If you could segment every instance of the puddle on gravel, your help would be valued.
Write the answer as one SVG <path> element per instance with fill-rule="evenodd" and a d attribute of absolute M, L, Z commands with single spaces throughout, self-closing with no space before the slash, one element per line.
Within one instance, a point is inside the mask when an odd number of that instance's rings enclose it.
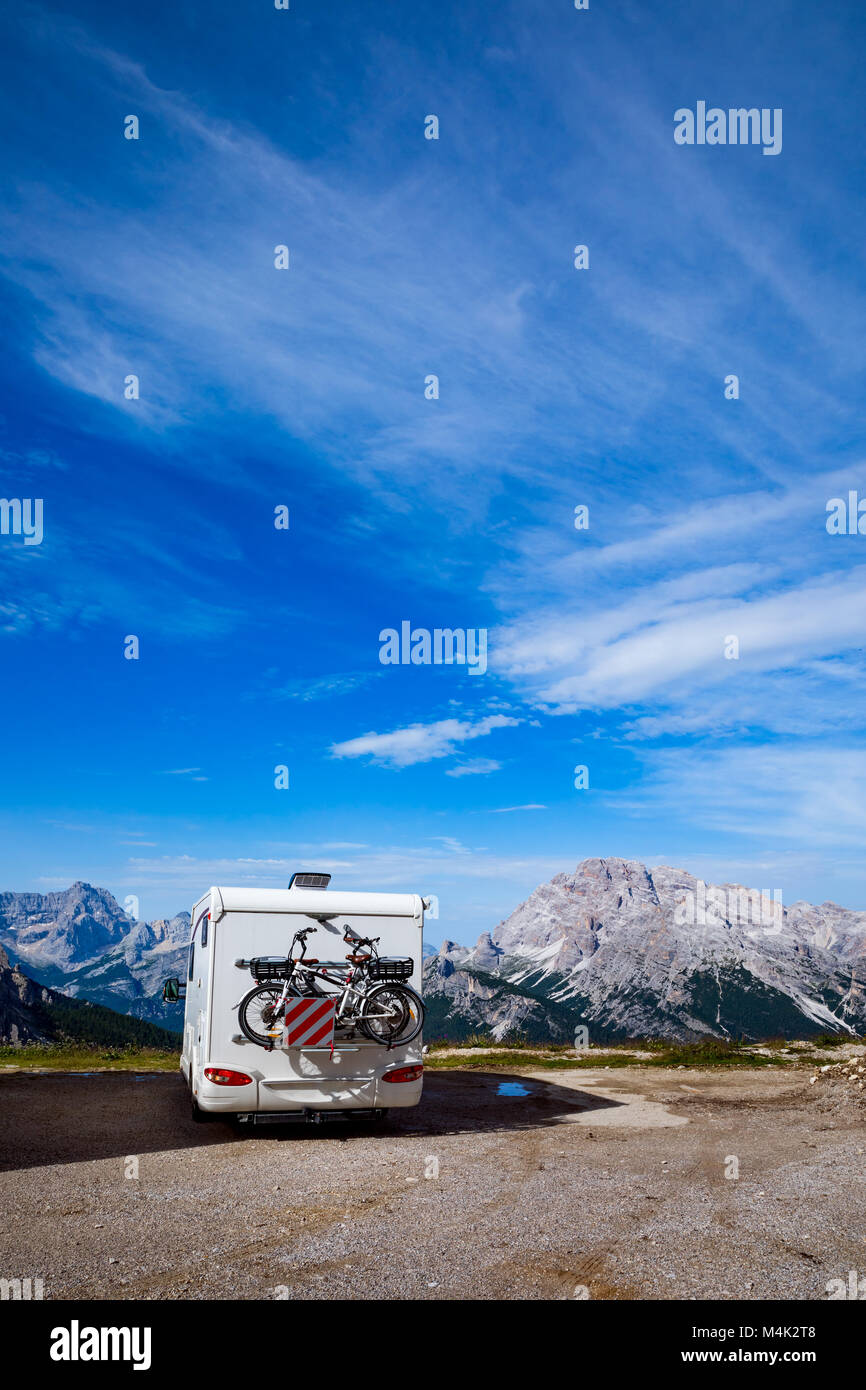
<path fill-rule="evenodd" d="M 528 1096 L 531 1092 L 519 1082 L 501 1082 L 497 1091 L 497 1095 L 503 1096 L 520 1097 Z"/>
<path fill-rule="evenodd" d="M 119 1069 L 106 1068 L 93 1071 L 44 1071 L 35 1073 L 49 1078 L 62 1080 L 73 1079 L 83 1079 L 108 1075 L 117 1075 L 121 1073 Z M 141 1074 L 124 1073 L 135 1081 L 149 1081 L 159 1079 L 161 1073 Z M 24 1070 L 18 1068 L 12 1070 Z"/>
<path fill-rule="evenodd" d="M 69 1072 L 55 1071 L 41 1073 L 52 1079 L 72 1079 L 87 1078 L 103 1074 L 98 1071 L 71 1071 Z"/>

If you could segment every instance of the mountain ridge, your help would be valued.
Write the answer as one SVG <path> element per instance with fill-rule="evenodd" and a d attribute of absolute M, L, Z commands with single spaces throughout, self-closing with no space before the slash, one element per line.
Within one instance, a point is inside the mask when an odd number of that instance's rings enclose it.
<path fill-rule="evenodd" d="M 0 892 L 0 944 L 14 961 L 20 963 L 33 981 L 74 998 L 85 999 L 115 1011 L 178 1031 L 182 1025 L 178 1009 L 161 1001 L 161 986 L 166 977 L 184 974 L 190 931 L 189 912 L 148 922 L 138 920 L 126 913 L 109 891 L 78 880 L 67 889 L 47 894 Z"/>
<path fill-rule="evenodd" d="M 596 1041 L 651 1034 L 685 1040 L 708 1034 L 748 1037 L 866 1031 L 866 914 L 826 901 L 818 907 L 799 900 L 785 910 L 777 894 L 760 893 L 738 884 L 711 885 L 672 865 L 648 869 L 636 859 L 592 858 L 540 886 L 506 918 L 468 949 L 446 941 L 425 966 L 425 992 L 438 1026 L 459 1034 L 486 1029 L 499 1039 L 511 1032 L 566 1037 L 563 1014 L 574 1029 L 583 1025 Z"/>
<path fill-rule="evenodd" d="M 487 1032 L 498 1038 L 521 1032 L 535 1039 L 569 1040 L 583 1026 L 595 1042 L 650 1034 L 684 1040 L 708 1034 L 754 1038 L 779 1035 L 803 1037 L 829 1030 L 845 1033 L 866 1032 L 866 913 L 826 901 L 816 906 L 799 899 L 786 908 L 774 896 L 734 884 L 710 885 L 681 869 L 610 857 L 587 859 L 539 886 L 502 921 L 481 934 L 471 949 L 447 940 L 423 960 L 429 1038 Z M 0 946 L 31 984 L 174 1030 L 182 1026 L 179 1008 L 163 1003 L 160 989 L 166 976 L 185 974 L 190 925 L 188 912 L 147 923 L 130 917 L 108 891 L 78 880 L 66 890 L 46 894 L 0 893 Z"/>
<path fill-rule="evenodd" d="M 0 946 L 0 1043 L 17 1047 L 33 1044 L 71 1042 L 85 1045 L 173 1047 L 176 1037 L 170 1032 L 151 1023 L 85 1000 L 72 999 L 63 993 L 39 984 L 27 976 L 18 964 L 12 964 L 6 951 Z"/>

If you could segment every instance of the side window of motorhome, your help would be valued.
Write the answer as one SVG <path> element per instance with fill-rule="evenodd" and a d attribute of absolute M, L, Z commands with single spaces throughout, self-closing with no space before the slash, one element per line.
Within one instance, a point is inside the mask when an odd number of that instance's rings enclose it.
<path fill-rule="evenodd" d="M 202 948 L 207 947 L 209 918 L 205 916 L 202 922 L 201 939 L 201 944 Z"/>
<path fill-rule="evenodd" d="M 188 978 L 191 982 L 193 978 L 194 968 L 194 963 L 195 943 L 193 939 L 190 944 L 189 967 Z"/>

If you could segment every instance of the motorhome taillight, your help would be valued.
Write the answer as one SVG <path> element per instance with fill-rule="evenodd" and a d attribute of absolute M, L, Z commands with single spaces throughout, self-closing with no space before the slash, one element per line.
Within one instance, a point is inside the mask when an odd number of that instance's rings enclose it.
<path fill-rule="evenodd" d="M 398 1068 L 384 1074 L 382 1080 L 386 1082 L 409 1082 L 414 1081 L 420 1078 L 423 1072 L 423 1065 L 410 1065 L 404 1067 Z"/>
<path fill-rule="evenodd" d="M 219 1085 L 236 1086 L 250 1084 L 252 1079 L 249 1075 L 233 1070 L 209 1067 L 204 1069 L 204 1075 L 207 1080 Z"/>

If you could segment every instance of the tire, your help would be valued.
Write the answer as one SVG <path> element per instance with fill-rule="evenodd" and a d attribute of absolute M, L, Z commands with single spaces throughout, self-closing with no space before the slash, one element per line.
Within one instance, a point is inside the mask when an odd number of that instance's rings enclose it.
<path fill-rule="evenodd" d="M 424 1020 L 424 1006 L 419 996 L 406 985 L 383 982 L 372 989 L 365 995 L 361 1010 L 360 1025 L 365 1035 L 373 1041 L 388 1045 L 408 1043 L 420 1034 Z M 393 1016 L 388 1019 L 367 1016 L 382 1008 L 387 1008 Z M 400 1012 L 396 1012 L 399 1004 Z"/>
<path fill-rule="evenodd" d="M 191 1096 L 191 1119 L 197 1123 L 206 1123 L 218 1117 L 202 1110 L 198 1105 L 194 1096 Z"/>
<path fill-rule="evenodd" d="M 252 1042 L 260 1046 L 271 1047 L 275 1044 L 276 1039 L 268 1034 L 266 1028 L 270 1020 L 262 1016 L 270 1003 L 275 1008 L 282 993 L 283 983 L 279 981 L 272 984 L 263 984 L 250 991 L 241 1002 L 238 1011 L 238 1018 L 241 1029 L 246 1037 Z"/>

